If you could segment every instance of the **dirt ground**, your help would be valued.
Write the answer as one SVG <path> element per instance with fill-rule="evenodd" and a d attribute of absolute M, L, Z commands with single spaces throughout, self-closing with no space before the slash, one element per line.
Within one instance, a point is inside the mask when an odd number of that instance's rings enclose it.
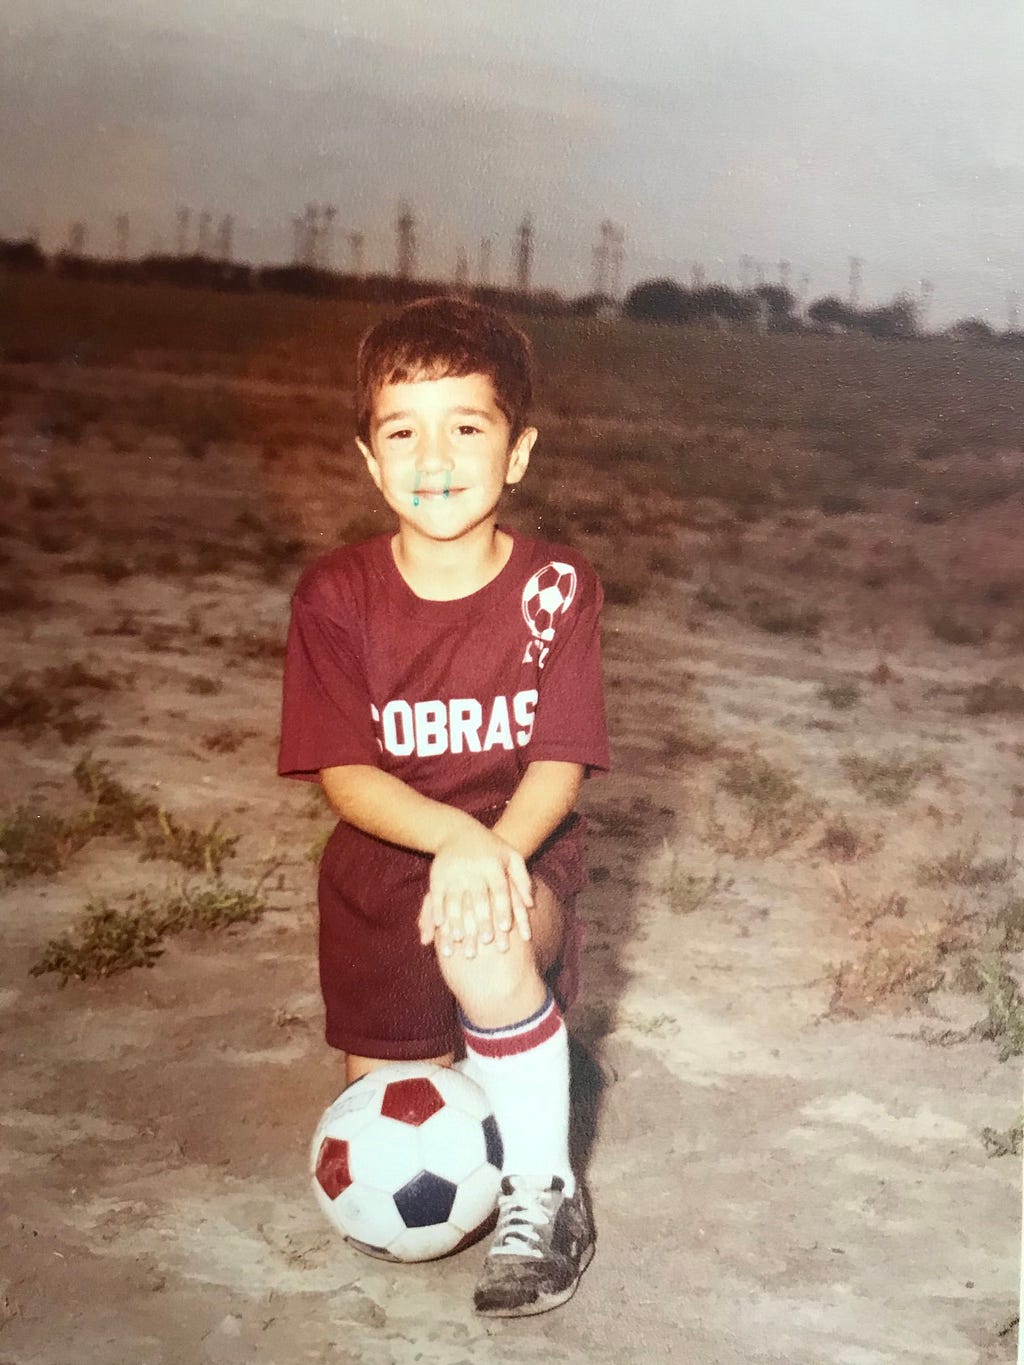
<path fill-rule="evenodd" d="M 88 751 L 129 788 L 200 828 L 219 818 L 241 841 L 225 872 L 239 882 L 271 858 L 267 914 L 256 924 L 169 940 L 154 968 L 66 984 L 30 973 L 49 939 L 72 928 L 85 903 L 174 887 L 182 870 L 113 835 L 90 840 L 53 873 L 12 878 L 0 894 L 0 1043 L 5 1081 L 0 1156 L 0 1365 L 501 1365 L 548 1361 L 684 1361 L 699 1365 L 992 1365 L 1014 1358 L 1020 1235 L 1020 1158 L 991 1155 L 981 1129 L 1006 1130 L 1021 1113 L 1018 1065 L 978 1030 L 986 1000 L 949 980 L 901 996 L 898 988 L 954 952 L 917 868 L 963 848 L 1019 874 L 1014 840 L 1024 773 L 1021 715 L 963 713 L 964 690 L 997 676 L 1021 679 L 1020 645 L 998 636 L 966 649 L 903 626 L 897 575 L 889 608 L 864 615 L 840 574 L 823 587 L 829 616 L 821 635 L 770 634 L 708 605 L 710 587 L 727 594 L 737 555 L 710 566 L 707 537 L 684 530 L 697 572 L 606 613 L 606 659 L 615 774 L 588 785 L 593 883 L 582 904 L 589 924 L 584 1000 L 575 1010 L 578 1128 L 598 1223 L 598 1254 L 570 1305 L 542 1318 L 506 1323 L 477 1320 L 469 1304 L 482 1246 L 440 1263 L 403 1267 L 371 1261 L 343 1245 L 323 1222 L 308 1189 L 307 1144 L 320 1112 L 342 1087 L 339 1060 L 323 1043 L 315 976 L 313 847 L 329 825 L 307 789 L 274 776 L 281 645 L 296 564 L 274 578 L 240 555 L 204 571 L 172 572 L 153 557 L 292 499 L 313 549 L 340 485 L 318 482 L 314 458 L 269 465 L 242 447 L 197 461 L 158 437 L 115 452 L 101 440 L 40 441 L 16 411 L 2 436 L 4 567 L 12 596 L 0 629 L 8 676 L 81 661 L 109 686 L 78 685 L 79 714 L 97 714 L 98 728 L 65 744 L 53 728 L 0 730 L 0 805 L 72 810 L 74 763 Z M 918 554 L 954 535 L 960 571 L 1019 556 L 1020 501 L 949 527 L 918 526 Z M 844 754 L 928 754 L 899 807 L 875 803 L 849 780 Z M 755 808 L 721 782 L 727 765 L 756 757 L 785 769 L 800 789 Z M 150 564 L 121 576 L 88 556 L 134 526 Z M 744 565 L 777 553 L 771 526 L 748 529 Z M 892 535 L 885 520 L 850 517 L 847 533 L 873 543 Z M 847 710 L 827 704 L 819 689 L 853 680 L 859 697 Z M 791 557 L 820 529 L 807 522 L 784 529 Z"/>

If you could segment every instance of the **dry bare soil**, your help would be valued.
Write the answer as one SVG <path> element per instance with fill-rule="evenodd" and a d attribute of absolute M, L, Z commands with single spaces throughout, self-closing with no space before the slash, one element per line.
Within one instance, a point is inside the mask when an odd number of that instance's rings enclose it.
<path fill-rule="evenodd" d="M 477 1320 L 468 1305 L 482 1247 L 440 1263 L 399 1268 L 360 1257 L 325 1227 L 307 1189 L 306 1146 L 318 1115 L 342 1084 L 338 1060 L 323 1044 L 315 972 L 315 856 L 330 822 L 318 795 L 274 777 L 281 652 L 291 586 L 311 555 L 383 525 L 351 451 L 351 343 L 367 312 L 289 300 L 241 300 L 45 281 L 10 284 L 0 335 L 0 554 L 4 576 L 0 697 L 0 1016 L 5 1083 L 0 1154 L 0 1362 L 39 1365 L 492 1365 L 550 1360 L 972 1365 L 1013 1359 L 1018 1282 L 1024 885 L 1017 844 L 1024 803 L 1024 462 L 1019 429 L 1020 357 L 931 346 L 537 324 L 542 444 L 509 519 L 575 541 L 599 563 L 608 589 L 605 654 L 616 772 L 587 788 L 592 863 L 585 996 L 575 1013 L 578 1133 L 599 1223 L 598 1255 L 571 1304 L 543 1318 L 503 1324 Z"/>

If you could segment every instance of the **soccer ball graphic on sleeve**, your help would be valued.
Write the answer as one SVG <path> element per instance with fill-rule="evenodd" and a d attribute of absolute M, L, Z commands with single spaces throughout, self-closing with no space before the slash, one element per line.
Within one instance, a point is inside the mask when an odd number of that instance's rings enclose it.
<path fill-rule="evenodd" d="M 496 1123 L 483 1090 L 459 1071 L 426 1062 L 401 1062 L 382 1066 L 348 1088 L 324 1113 L 314 1135 L 310 1153 L 313 1189 L 318 1203 L 334 1227 L 357 1249 L 385 1260 L 410 1262 L 434 1259 L 466 1247 L 487 1230 L 500 1185 L 501 1145 Z"/>
<path fill-rule="evenodd" d="M 527 646 L 523 662 L 528 664 L 534 656 L 541 668 L 554 638 L 559 618 L 564 615 L 574 600 L 577 587 L 577 575 L 573 566 L 552 560 L 535 573 L 525 585 L 522 595 L 522 613 L 532 637 Z"/>

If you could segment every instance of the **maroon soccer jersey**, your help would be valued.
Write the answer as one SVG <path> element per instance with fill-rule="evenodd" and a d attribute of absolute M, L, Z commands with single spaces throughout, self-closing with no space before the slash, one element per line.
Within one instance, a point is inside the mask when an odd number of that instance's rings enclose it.
<path fill-rule="evenodd" d="M 496 578 L 476 593 L 450 602 L 417 598 L 396 569 L 388 535 L 326 553 L 305 572 L 294 594 L 285 666 L 279 774 L 315 781 L 323 768 L 354 764 L 381 767 L 422 793 L 494 824 L 532 760 L 559 760 L 605 771 L 609 762 L 600 671 L 600 585 L 588 561 L 568 548 L 514 534 L 511 557 Z M 453 1006 L 431 949 L 419 945 L 415 921 L 429 880 L 430 856 L 392 845 L 340 821 L 323 853 L 319 883 L 321 983 L 327 1009 L 327 1038 L 332 1045 L 364 1056 L 412 1058 L 444 1054 L 459 1037 Z M 532 872 L 547 881 L 568 910 L 567 932 L 572 938 L 571 901 L 585 881 L 580 828 L 572 822 L 529 862 Z"/>
<path fill-rule="evenodd" d="M 454 601 L 427 601 L 416 596 L 397 572 L 388 535 L 328 553 L 308 569 L 295 591 L 286 662 L 279 773 L 315 779 L 322 768 L 351 764 L 379 765 L 425 795 L 475 813 L 508 801 L 529 761 L 561 760 L 603 770 L 609 765 L 601 685 L 598 619 L 603 594 L 588 561 L 567 548 L 515 535 L 511 556 L 498 576 L 478 592 Z"/>

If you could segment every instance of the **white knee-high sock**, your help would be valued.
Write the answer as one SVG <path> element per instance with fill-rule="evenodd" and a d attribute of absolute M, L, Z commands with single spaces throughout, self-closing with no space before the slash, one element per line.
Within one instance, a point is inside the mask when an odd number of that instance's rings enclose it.
<path fill-rule="evenodd" d="M 498 1029 L 481 1029 L 462 1015 L 461 1020 L 467 1051 L 468 1073 L 482 1084 L 492 1106 L 504 1148 L 503 1174 L 539 1179 L 546 1186 L 554 1175 L 562 1178 L 567 1196 L 574 1194 L 575 1182 L 568 1151 L 569 1105 L 568 1035 L 558 1006 L 550 992 L 540 1010 L 523 1021 Z"/>

